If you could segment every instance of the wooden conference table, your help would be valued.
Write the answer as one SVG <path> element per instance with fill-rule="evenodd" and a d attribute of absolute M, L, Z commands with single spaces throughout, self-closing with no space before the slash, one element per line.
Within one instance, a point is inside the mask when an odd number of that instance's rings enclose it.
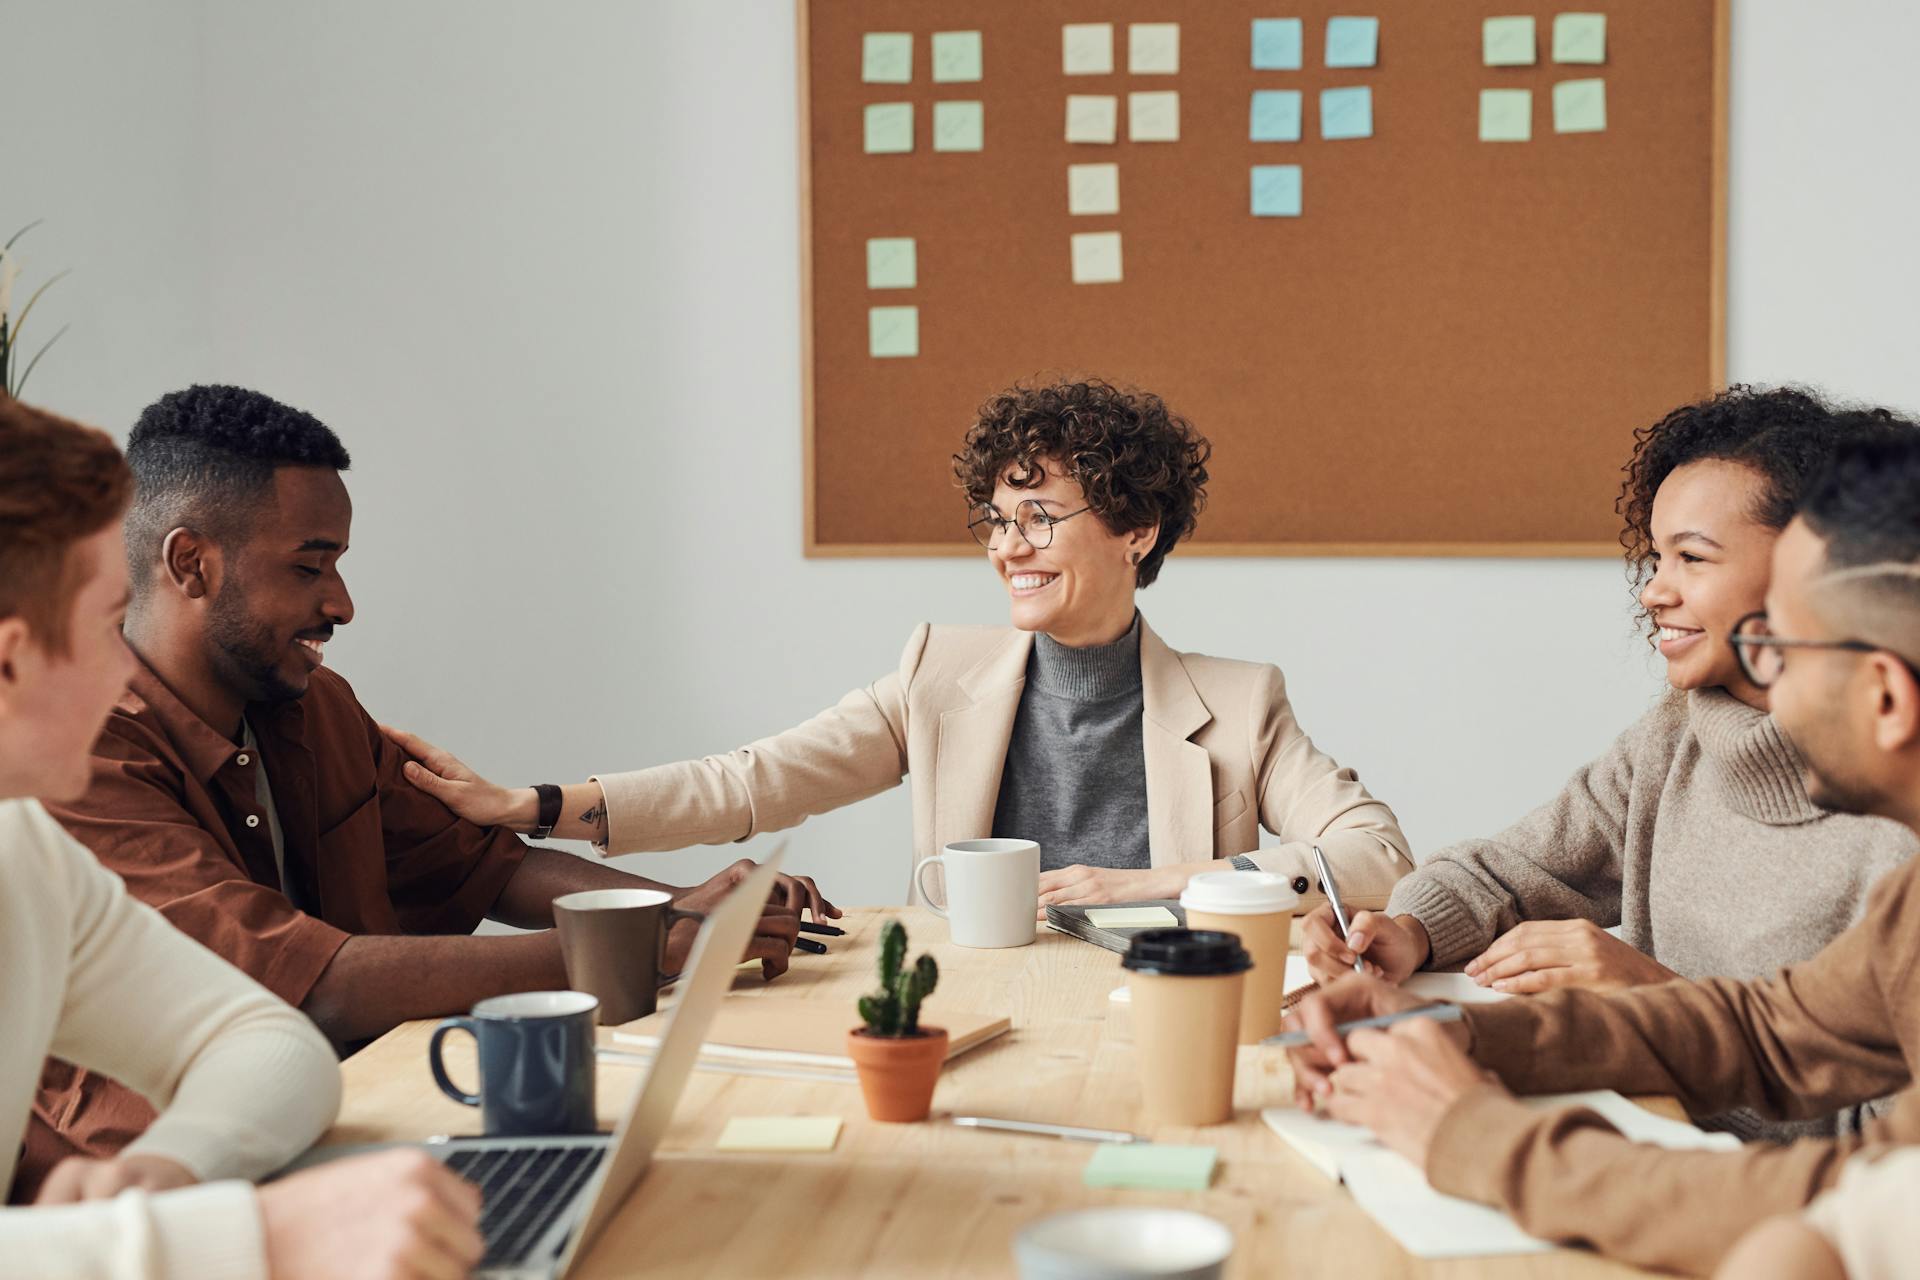
<path fill-rule="evenodd" d="M 856 997 L 874 986 L 878 926 L 895 915 L 909 928 L 909 955 L 932 952 L 942 978 L 922 1017 L 938 1026 L 942 1008 L 1011 1016 L 1013 1031 L 951 1062 L 939 1084 L 930 1121 L 903 1125 L 869 1121 L 857 1085 L 695 1072 L 654 1166 L 575 1275 L 582 1277 L 1003 1277 L 1013 1275 L 1012 1241 L 1019 1228 L 1043 1215 L 1105 1203 L 1187 1207 L 1221 1219 L 1237 1236 L 1228 1276 L 1572 1278 L 1645 1274 L 1578 1252 L 1426 1262 L 1407 1256 L 1347 1195 L 1288 1149 L 1258 1118 L 1262 1107 L 1290 1105 L 1290 1075 L 1281 1051 L 1242 1048 L 1233 1123 L 1200 1129 L 1143 1125 L 1127 1009 L 1107 997 L 1123 981 L 1117 955 L 1042 928 L 1034 946 L 986 952 L 952 946 L 944 922 L 920 908 L 850 910 L 828 956 L 795 953 L 789 973 L 773 984 L 742 975 L 731 998 L 751 1000 L 764 993 L 822 999 L 826 1017 L 854 1026 Z M 425 1047 L 434 1022 L 402 1025 L 344 1063 L 346 1100 L 329 1145 L 478 1133 L 479 1113 L 445 1099 L 430 1078 Z M 1091 1144 L 959 1129 L 946 1118 L 966 1113 L 1131 1130 L 1160 1141 L 1214 1145 L 1221 1161 L 1209 1191 L 1180 1193 L 1088 1189 L 1080 1182 Z M 827 1154 L 720 1153 L 714 1147 L 725 1121 L 736 1116 L 836 1115 L 845 1122 L 837 1147 Z M 598 1070 L 601 1127 L 610 1129 L 640 1078 L 640 1069 L 602 1061 Z M 475 1079 L 470 1037 L 454 1036 L 447 1043 L 449 1070 L 464 1083 Z"/>

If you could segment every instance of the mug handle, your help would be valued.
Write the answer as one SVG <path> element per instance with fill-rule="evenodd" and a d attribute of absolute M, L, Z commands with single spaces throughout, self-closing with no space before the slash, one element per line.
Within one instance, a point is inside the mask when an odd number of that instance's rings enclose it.
<path fill-rule="evenodd" d="M 446 1070 L 442 1057 L 443 1040 L 451 1031 L 462 1030 L 475 1038 L 476 1046 L 478 1041 L 477 1025 L 473 1019 L 464 1017 L 445 1018 L 434 1030 L 429 1045 L 429 1063 L 434 1080 L 444 1094 L 455 1101 L 474 1107 L 481 1107 L 483 1100 L 479 1095 L 464 1092 L 453 1083 Z"/>
<path fill-rule="evenodd" d="M 947 909 L 933 903 L 925 887 L 923 876 L 926 868 L 939 863 L 944 867 L 944 855 L 933 855 L 922 861 L 914 871 L 914 887 L 926 907 L 940 917 L 949 919 Z"/>
<path fill-rule="evenodd" d="M 669 974 L 664 972 L 664 960 L 667 944 L 667 936 L 675 924 L 682 920 L 692 920 L 704 922 L 707 918 L 706 913 L 688 910 L 669 905 L 667 909 L 666 919 L 660 933 L 660 955 L 656 983 L 656 987 L 663 987 L 677 981 L 684 975 L 680 972 Z"/>

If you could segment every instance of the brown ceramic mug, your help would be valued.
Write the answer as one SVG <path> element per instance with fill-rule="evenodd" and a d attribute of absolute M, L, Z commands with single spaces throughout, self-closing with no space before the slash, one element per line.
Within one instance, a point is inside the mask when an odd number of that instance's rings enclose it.
<path fill-rule="evenodd" d="M 705 920 L 704 914 L 675 907 L 666 891 L 642 889 L 606 889 L 572 893 L 555 898 L 552 905 L 570 988 L 593 995 L 599 1000 L 599 1022 L 604 1025 L 623 1024 L 656 1012 L 658 989 L 680 977 L 663 971 L 669 931 L 680 920 Z"/>

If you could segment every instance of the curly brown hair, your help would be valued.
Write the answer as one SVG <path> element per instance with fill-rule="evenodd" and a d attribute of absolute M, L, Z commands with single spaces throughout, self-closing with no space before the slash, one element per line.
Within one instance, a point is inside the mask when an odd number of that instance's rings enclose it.
<path fill-rule="evenodd" d="M 1137 587 L 1149 587 L 1173 546 L 1192 533 L 1205 502 L 1211 444 L 1157 396 L 1094 379 L 1016 387 L 986 400 L 953 461 L 955 475 L 971 506 L 989 503 L 1000 480 L 1019 490 L 1045 483 L 1044 461 L 1062 466 L 1080 484 L 1089 507 L 1113 533 L 1122 534 L 1159 525 L 1157 541 L 1137 566 Z"/>
<path fill-rule="evenodd" d="M 1782 530 L 1794 517 L 1807 490 L 1843 444 L 1898 431 L 1900 423 L 1885 409 L 1838 409 L 1812 390 L 1789 385 L 1761 391 L 1738 383 L 1708 399 L 1674 409 L 1657 422 L 1635 430 L 1633 453 L 1623 469 L 1623 488 L 1614 506 L 1625 522 L 1619 540 L 1626 554 L 1630 588 L 1636 599 L 1653 573 L 1652 513 L 1655 496 L 1668 476 L 1683 465 L 1705 460 L 1723 460 L 1747 467 L 1763 481 L 1751 516 L 1767 529 Z M 1641 605 L 1636 616 L 1652 638 L 1655 634 L 1650 613 Z"/>

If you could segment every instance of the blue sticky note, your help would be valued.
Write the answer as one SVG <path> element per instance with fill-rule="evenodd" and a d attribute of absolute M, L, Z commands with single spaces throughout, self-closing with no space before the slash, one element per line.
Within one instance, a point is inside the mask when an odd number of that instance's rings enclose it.
<path fill-rule="evenodd" d="M 1257 142 L 1288 142 L 1299 141 L 1301 137 L 1302 99 L 1299 90 L 1257 90 L 1251 95 L 1250 140 Z"/>
<path fill-rule="evenodd" d="M 1253 19 L 1252 24 L 1252 68 L 1265 70 L 1298 70 L 1302 68 L 1303 26 L 1300 18 L 1275 18 L 1271 19 Z"/>
<path fill-rule="evenodd" d="M 1299 217 L 1302 212 L 1302 171 L 1299 165 L 1276 165 L 1272 166 L 1253 166 L 1251 170 L 1251 212 L 1255 217 Z"/>
<path fill-rule="evenodd" d="M 1372 137 L 1371 87 L 1349 87 L 1321 90 L 1320 102 L 1321 138 L 1326 139 L 1359 139 Z"/>
<path fill-rule="evenodd" d="M 1373 17 L 1342 17 L 1329 17 L 1326 32 L 1326 66 L 1332 68 L 1374 67 L 1377 63 L 1379 20 Z"/>
<path fill-rule="evenodd" d="M 1151 1143 L 1100 1143 L 1083 1169 L 1083 1182 L 1090 1188 L 1120 1187 L 1170 1191 L 1205 1190 L 1211 1182 L 1217 1155 L 1215 1147 Z"/>

